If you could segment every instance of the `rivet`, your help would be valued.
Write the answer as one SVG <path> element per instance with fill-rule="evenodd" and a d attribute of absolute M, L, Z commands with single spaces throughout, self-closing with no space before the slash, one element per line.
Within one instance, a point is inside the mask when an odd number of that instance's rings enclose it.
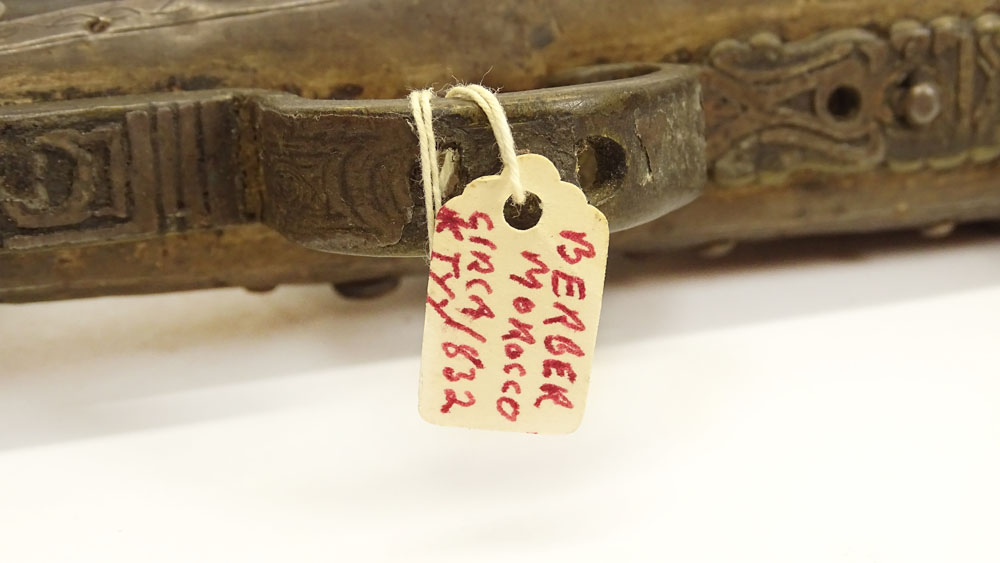
<path fill-rule="evenodd" d="M 111 26 L 112 22 L 109 18 L 103 17 L 93 17 L 87 21 L 86 28 L 93 33 L 100 33 L 106 31 Z"/>
<path fill-rule="evenodd" d="M 704 258 L 713 259 L 721 258 L 731 253 L 737 244 L 735 240 L 730 239 L 713 242 L 703 247 L 699 251 L 699 255 Z"/>
<path fill-rule="evenodd" d="M 246 290 L 253 293 L 267 293 L 272 291 L 276 289 L 276 285 L 266 284 L 260 285 L 249 285 L 245 286 Z"/>
<path fill-rule="evenodd" d="M 925 237 L 931 239 L 937 239 L 944 238 L 953 233 L 956 227 L 956 223 L 952 221 L 944 221 L 929 226 L 922 229 L 921 234 Z"/>
<path fill-rule="evenodd" d="M 904 102 L 904 106 L 907 121 L 913 125 L 922 126 L 930 124 L 939 116 L 942 108 L 941 97 L 937 86 L 929 82 L 922 82 L 911 87 L 907 93 Z"/>
<path fill-rule="evenodd" d="M 333 283 L 333 288 L 338 295 L 350 299 L 371 299 L 380 297 L 385 295 L 397 288 L 400 283 L 400 278 L 395 276 L 387 276 L 385 277 L 347 282 Z"/>

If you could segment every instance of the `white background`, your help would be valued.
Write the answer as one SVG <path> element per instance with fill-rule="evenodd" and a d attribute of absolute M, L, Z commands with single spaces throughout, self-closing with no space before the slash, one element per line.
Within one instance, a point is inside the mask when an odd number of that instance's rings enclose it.
<path fill-rule="evenodd" d="M 918 244 L 747 262 L 736 257 L 717 263 L 674 264 L 652 260 L 617 264 L 608 285 L 587 414 L 576 435 L 553 437 L 467 431 L 429 426 L 415 412 L 424 280 L 411 279 L 389 297 L 367 302 L 346 301 L 322 286 L 280 288 L 267 296 L 232 290 L 0 307 L 0 561 L 116 562 L 185 561 L 498 561 L 861 562 L 997 562 L 1000 549 L 1000 241 L 995 238 Z"/>

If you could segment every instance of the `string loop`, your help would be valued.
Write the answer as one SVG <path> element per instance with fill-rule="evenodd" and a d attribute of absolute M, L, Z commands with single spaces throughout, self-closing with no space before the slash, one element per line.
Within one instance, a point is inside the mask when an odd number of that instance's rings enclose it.
<path fill-rule="evenodd" d="M 433 129 L 433 116 L 430 101 L 434 94 L 432 89 L 412 91 L 409 96 L 410 107 L 413 115 L 419 145 L 422 181 L 424 192 L 426 216 L 428 231 L 428 241 L 431 240 L 434 229 L 434 221 L 437 211 L 442 205 L 442 198 L 440 182 L 440 172 L 438 168 L 438 154 Z"/>
<path fill-rule="evenodd" d="M 504 109 L 494 93 L 481 85 L 470 84 L 451 88 L 447 93 L 445 98 L 457 98 L 476 103 L 487 116 L 497 142 L 503 166 L 509 172 L 512 194 L 515 203 L 520 206 L 526 202 L 526 191 L 521 182 L 521 177 L 516 150 L 510 126 Z"/>
<path fill-rule="evenodd" d="M 423 183 L 429 242 L 433 236 L 436 213 L 443 204 L 442 190 L 449 180 L 454 168 L 454 151 L 446 151 L 444 165 L 440 168 L 435 136 L 433 129 L 433 118 L 431 101 L 435 96 L 433 89 L 411 91 L 409 100 L 419 144 L 421 169 L 421 179 Z M 519 164 L 511 130 L 506 114 L 496 95 L 482 85 L 470 84 L 451 88 L 444 97 L 451 99 L 460 99 L 477 104 L 487 117 L 497 142 L 504 169 L 508 172 L 513 201 L 518 205 L 524 204 L 528 195 L 522 184 Z"/>

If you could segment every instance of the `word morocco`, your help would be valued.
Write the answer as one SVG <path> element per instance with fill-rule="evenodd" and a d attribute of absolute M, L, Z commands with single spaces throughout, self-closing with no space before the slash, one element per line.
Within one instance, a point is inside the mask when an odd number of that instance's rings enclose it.
<path fill-rule="evenodd" d="M 599 311 L 603 282 L 603 262 L 595 294 L 589 296 L 585 272 L 588 262 L 602 260 L 586 232 L 564 229 L 551 236 L 539 236 L 511 229 L 501 216 L 496 221 L 484 211 L 474 211 L 465 216 L 447 206 L 439 210 L 430 262 L 427 324 L 439 338 L 425 346 L 440 346 L 439 362 L 429 362 L 435 372 L 422 374 L 438 394 L 435 404 L 422 406 L 422 412 L 431 407 L 440 414 L 434 417 L 447 423 L 449 417 L 463 418 L 463 411 L 470 410 L 470 419 L 496 418 L 485 425 L 502 429 L 503 420 L 514 427 L 524 417 L 546 418 L 546 410 L 575 410 L 573 389 L 582 374 L 588 380 L 596 328 L 586 326 L 591 317 L 596 326 L 597 316 L 587 312 Z M 423 401 L 433 401 L 433 397 L 422 396 Z M 578 395 L 585 397 L 585 387 Z"/>

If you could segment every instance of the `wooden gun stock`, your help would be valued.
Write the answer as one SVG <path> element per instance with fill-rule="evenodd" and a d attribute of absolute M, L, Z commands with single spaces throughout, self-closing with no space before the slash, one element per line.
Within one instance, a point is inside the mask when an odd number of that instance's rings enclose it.
<path fill-rule="evenodd" d="M 611 220 L 612 252 L 651 251 L 810 235 L 907 229 L 1000 219 L 1000 16 L 988 0 L 810 3 L 781 0 L 551 0 L 423 0 L 417 1 L 235 0 L 7 1 L 0 31 L 0 302 L 230 286 L 262 288 L 284 283 L 363 280 L 420 271 L 426 239 L 420 187 L 415 178 L 416 145 L 403 96 L 410 89 L 470 80 L 502 89 L 518 145 L 549 156 Z M 470 179 L 499 169 L 487 124 L 468 103 L 444 100 L 435 106 L 442 144 L 458 152 L 458 181 L 446 195 L 454 196 Z"/>

